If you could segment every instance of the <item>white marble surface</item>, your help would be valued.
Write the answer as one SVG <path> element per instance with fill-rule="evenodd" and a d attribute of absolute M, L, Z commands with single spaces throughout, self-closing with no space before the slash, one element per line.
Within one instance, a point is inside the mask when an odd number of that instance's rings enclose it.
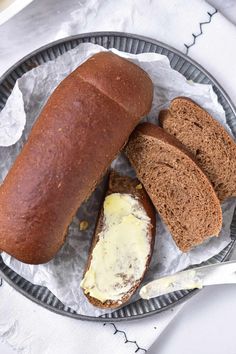
<path fill-rule="evenodd" d="M 207 0 L 209 4 L 213 5 L 215 7 L 227 18 L 234 24 L 236 24 L 236 1 L 234 0 Z"/>
<path fill-rule="evenodd" d="M 149 352 L 149 354 L 217 354 L 236 354 L 235 339 L 235 330 L 236 308 L 235 304 L 236 294 L 236 285 L 228 285 L 208 288 L 200 292 L 197 296 L 193 297 L 169 326 L 153 345 Z M 0 63 L 0 69 L 1 73 L 9 66 L 9 62 L 11 55 L 10 48 L 19 45 L 19 36 L 14 36 L 14 31 L 21 33 L 22 29 L 20 25 L 19 14 L 9 22 L 9 24 L 5 24 L 4 31 L 0 31 L 1 35 L 0 42 L 4 35 L 4 42 L 10 44 L 5 47 L 6 51 L 4 54 L 6 61 Z M 52 24 L 49 20 L 47 24 L 48 27 L 43 29 L 37 26 L 38 22 L 42 16 L 46 16 L 43 11 L 39 14 L 35 14 L 33 10 L 29 14 L 35 18 L 36 37 L 33 44 L 26 40 L 30 37 L 30 33 L 26 34 L 21 43 L 26 50 L 37 48 L 40 40 L 44 35 L 47 42 L 50 42 L 51 38 L 45 34 Z M 209 3 L 218 8 L 232 23 L 236 24 L 236 0 L 209 0 Z M 5 344 L 0 343 L 0 354 L 11 354 L 15 353 Z M 63 10 L 58 7 L 55 12 L 67 11 L 66 2 L 64 2 Z M 14 54 L 14 58 L 21 57 L 21 51 L 20 49 Z M 45 0 L 41 0 L 42 10 L 45 4 Z M 52 0 L 48 0 L 49 5 Z M 234 257 L 236 260 L 236 251 Z"/>

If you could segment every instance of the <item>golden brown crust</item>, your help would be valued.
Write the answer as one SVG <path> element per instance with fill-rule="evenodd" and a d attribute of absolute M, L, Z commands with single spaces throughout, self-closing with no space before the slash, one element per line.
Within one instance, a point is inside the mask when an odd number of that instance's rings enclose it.
<path fill-rule="evenodd" d="M 152 84 L 146 73 L 137 66 L 111 53 L 107 52 L 96 55 L 79 67 L 65 79 L 61 83 L 50 97 L 33 128 L 27 142 L 9 172 L 0 189 L 0 248 L 22 262 L 34 264 L 44 263 L 53 258 L 63 243 L 68 226 L 81 203 L 89 196 L 115 157 L 128 139 L 131 132 L 137 124 L 140 118 L 140 113 L 147 113 L 151 105 L 152 97 Z M 137 83 L 137 77 L 143 81 L 141 89 L 137 88 L 131 96 L 128 84 Z M 103 72 L 102 77 L 92 79 L 91 72 L 92 66 L 91 62 L 97 62 L 95 70 Z M 111 80 L 117 71 L 121 78 L 114 88 L 115 96 L 111 98 L 113 93 Z M 123 79 L 130 71 L 129 82 Z M 142 106 L 139 110 L 139 101 L 142 101 Z M 125 104 L 121 104 L 126 94 Z M 128 108 L 135 106 L 135 111 Z M 109 65 L 109 72 L 105 71 Z M 119 94 L 121 95 L 118 103 Z"/>
<path fill-rule="evenodd" d="M 112 169 L 109 176 L 108 189 L 106 195 L 114 193 L 127 193 L 132 195 L 138 198 L 141 204 L 144 208 L 151 221 L 150 220 L 150 225 L 149 232 L 147 236 L 149 240 L 150 244 L 150 253 L 147 260 L 146 265 L 146 269 L 144 269 L 143 276 L 130 290 L 127 294 L 124 295 L 121 301 L 108 300 L 104 302 L 104 303 L 88 294 L 84 294 L 88 299 L 90 303 L 97 307 L 102 308 L 109 308 L 114 309 L 119 307 L 123 305 L 128 301 L 140 285 L 150 262 L 154 246 L 155 239 L 156 225 L 156 213 L 152 203 L 146 192 L 144 188 L 139 189 L 140 183 L 137 178 L 133 179 L 127 176 L 122 176 L 113 170 Z M 89 252 L 88 260 L 85 268 L 84 275 L 89 268 L 92 258 L 92 252 L 95 246 L 99 239 L 98 235 L 101 231 L 103 227 L 103 209 L 102 207 L 100 213 L 98 217 L 97 224 Z"/>

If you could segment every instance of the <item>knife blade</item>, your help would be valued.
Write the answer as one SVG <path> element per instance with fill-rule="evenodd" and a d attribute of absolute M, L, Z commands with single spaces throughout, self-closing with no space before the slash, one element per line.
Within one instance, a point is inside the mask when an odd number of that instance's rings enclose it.
<path fill-rule="evenodd" d="M 205 286 L 211 285 L 222 284 L 231 284 L 236 283 L 236 261 L 231 261 L 222 263 L 194 268 L 179 272 L 175 274 L 157 279 L 148 283 L 142 287 L 139 293 L 142 299 L 148 299 L 169 293 L 175 291 L 187 289 L 201 288 Z"/>

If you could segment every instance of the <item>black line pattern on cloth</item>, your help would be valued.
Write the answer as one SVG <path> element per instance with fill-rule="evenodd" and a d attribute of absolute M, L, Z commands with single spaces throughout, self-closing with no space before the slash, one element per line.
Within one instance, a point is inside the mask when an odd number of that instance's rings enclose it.
<path fill-rule="evenodd" d="M 135 349 L 134 353 L 139 353 L 137 354 L 146 353 L 147 351 L 147 349 L 141 348 L 136 341 L 132 341 L 128 340 L 127 335 L 124 331 L 118 330 L 115 324 L 111 322 L 107 322 L 109 323 L 104 323 L 103 326 L 107 326 L 105 325 L 110 324 L 112 326 L 113 326 L 114 331 L 113 334 L 114 335 L 118 333 L 120 333 L 122 334 L 124 338 L 124 342 L 125 344 L 130 343 L 134 345 L 135 345 L 136 349 Z"/>
<path fill-rule="evenodd" d="M 193 46 L 195 45 L 196 41 L 199 36 L 203 35 L 203 30 L 202 28 L 203 26 L 208 24 L 211 23 L 212 19 L 212 18 L 218 11 L 218 10 L 214 8 L 214 12 L 213 13 L 207 12 L 207 13 L 209 17 L 208 21 L 202 22 L 199 24 L 200 30 L 201 31 L 197 34 L 192 33 L 193 40 L 191 44 L 190 45 L 184 44 L 185 48 L 186 48 L 185 54 L 188 55 L 189 49 Z"/>

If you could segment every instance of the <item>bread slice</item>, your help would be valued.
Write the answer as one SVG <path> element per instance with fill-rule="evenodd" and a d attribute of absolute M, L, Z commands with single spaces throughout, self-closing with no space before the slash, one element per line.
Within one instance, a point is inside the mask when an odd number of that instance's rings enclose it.
<path fill-rule="evenodd" d="M 190 99 L 183 97 L 177 97 L 172 101 L 168 110 L 161 111 L 159 116 L 161 126 L 169 133 L 173 135 L 190 150 L 197 160 L 199 165 L 210 180 L 221 202 L 229 197 L 236 196 L 236 145 L 231 137 L 221 125 L 206 111 Z"/>
<path fill-rule="evenodd" d="M 109 308 L 113 309 L 119 307 L 128 301 L 140 285 L 146 271 L 150 262 L 154 244 L 156 220 L 155 217 L 156 214 L 155 209 L 143 187 L 137 179 L 132 179 L 127 176 L 120 176 L 115 171 L 111 171 L 109 178 L 109 183 L 103 206 L 99 215 L 96 228 L 92 242 L 86 267 L 81 285 L 85 295 L 92 305 L 102 308 Z M 126 201 L 131 199 L 138 209 L 131 214 L 127 214 L 123 204 L 121 208 L 116 204 L 120 197 Z M 128 219 L 133 221 L 128 223 L 129 228 L 118 229 L 122 222 Z M 121 211 L 122 216 L 117 223 L 117 215 L 119 216 Z M 98 248 L 102 245 L 101 253 L 98 252 Z M 141 242 L 139 237 L 142 233 Z M 113 238 L 113 243 L 109 241 Z"/>
<path fill-rule="evenodd" d="M 193 247 L 200 244 L 209 237 L 218 235 L 222 225 L 222 213 L 219 201 L 210 182 L 185 149 L 183 145 L 161 128 L 149 123 L 143 123 L 137 127 L 131 135 L 130 139 L 125 149 L 127 155 L 136 172 L 137 176 L 143 184 L 157 210 L 160 214 L 171 233 L 177 246 L 184 252 L 188 251 Z"/>

